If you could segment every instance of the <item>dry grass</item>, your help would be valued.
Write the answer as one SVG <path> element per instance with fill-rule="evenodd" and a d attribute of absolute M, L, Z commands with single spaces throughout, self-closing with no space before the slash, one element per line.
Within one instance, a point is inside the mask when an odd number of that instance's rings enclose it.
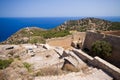
<path fill-rule="evenodd" d="M 76 68 L 72 65 L 67 63 L 66 63 L 62 69 L 66 71 L 74 72 L 78 72 L 80 70 Z"/>
<path fill-rule="evenodd" d="M 65 72 L 60 69 L 59 69 L 52 67 L 46 67 L 48 68 L 43 68 L 38 71 L 35 75 L 36 76 L 51 76 L 52 74 L 52 76 L 65 74 Z"/>

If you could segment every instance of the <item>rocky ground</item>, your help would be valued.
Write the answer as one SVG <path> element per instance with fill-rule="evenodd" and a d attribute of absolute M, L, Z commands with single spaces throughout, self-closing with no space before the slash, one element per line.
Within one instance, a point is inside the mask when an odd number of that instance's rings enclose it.
<path fill-rule="evenodd" d="M 29 44 L 23 44 L 19 45 L 0 45 L 0 59 L 3 59 L 1 60 L 12 58 L 13 60 L 13 62 L 8 66 L 10 67 L 5 68 L 0 70 L 0 80 L 112 80 L 113 78 L 108 75 L 103 71 L 100 69 L 95 68 L 91 66 L 89 66 L 79 58 L 71 51 L 70 50 L 66 50 L 63 48 L 62 47 L 50 46 L 47 44 L 39 44 L 35 45 Z"/>

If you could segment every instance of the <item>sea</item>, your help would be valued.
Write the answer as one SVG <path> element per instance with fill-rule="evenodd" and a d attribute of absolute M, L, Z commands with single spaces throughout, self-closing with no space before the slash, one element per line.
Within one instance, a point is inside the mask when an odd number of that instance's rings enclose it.
<path fill-rule="evenodd" d="M 0 20 L 0 42 L 4 41 L 5 40 L 13 34 L 19 30 L 26 27 L 37 27 L 45 29 L 51 29 L 56 27 L 62 24 L 66 21 L 71 20 L 78 20 L 83 18 L 87 18 L 85 17 L 36 17 L 38 18 L 34 17 L 30 18 L 20 17 L 22 18 L 18 17 L 13 17 L 15 18 L 9 17 L 1 17 Z M 94 17 L 97 18 L 108 20 L 114 22 L 120 22 L 120 17 Z"/>

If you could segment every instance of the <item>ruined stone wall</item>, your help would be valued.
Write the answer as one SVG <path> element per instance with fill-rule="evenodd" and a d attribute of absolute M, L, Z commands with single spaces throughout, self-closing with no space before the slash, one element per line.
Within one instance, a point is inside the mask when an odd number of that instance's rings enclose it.
<path fill-rule="evenodd" d="M 81 59 L 90 65 L 101 69 L 105 71 L 106 72 L 116 80 L 119 80 L 120 78 L 120 69 L 113 65 L 102 59 L 98 57 L 97 56 L 93 58 L 93 57 L 90 56 L 81 50 L 73 49 L 73 52 Z"/>
<path fill-rule="evenodd" d="M 120 78 L 120 69 L 111 64 L 100 58 L 96 56 L 96 58 L 95 56 L 92 62 L 92 65 L 97 67 L 103 70 L 113 77 L 115 80 L 119 80 Z"/>
<path fill-rule="evenodd" d="M 91 47 L 93 43 L 94 42 L 98 40 L 104 40 L 108 42 L 112 45 L 112 56 L 105 59 L 107 60 L 107 61 L 115 65 L 120 68 L 120 36 L 108 35 L 101 34 L 99 33 L 87 32 L 86 35 L 85 40 L 83 45 L 83 49 L 86 48 L 90 50 L 91 52 Z"/>
<path fill-rule="evenodd" d="M 64 37 L 54 38 L 46 40 L 46 43 L 52 46 L 60 46 L 66 49 L 70 47 L 71 47 L 71 42 L 74 41 L 79 41 L 77 40 L 81 39 L 81 41 L 85 41 L 84 40 L 86 33 L 84 32 L 78 32 L 76 33 L 72 34 L 74 35 L 69 35 Z"/>

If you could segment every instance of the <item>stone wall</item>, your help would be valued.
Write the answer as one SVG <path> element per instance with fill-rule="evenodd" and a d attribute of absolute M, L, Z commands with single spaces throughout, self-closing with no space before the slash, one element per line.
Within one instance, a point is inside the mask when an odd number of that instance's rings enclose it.
<path fill-rule="evenodd" d="M 119 80 L 120 78 L 120 69 L 111 64 L 104 60 L 98 57 L 97 56 L 93 58 L 94 57 L 92 57 L 80 50 L 74 49 L 73 51 L 78 57 L 79 55 L 79 59 L 80 58 L 84 61 L 90 65 L 101 69 L 106 72 L 116 80 Z"/>
<path fill-rule="evenodd" d="M 73 52 L 80 58 L 85 62 L 90 64 L 92 62 L 93 58 L 87 54 L 85 53 L 81 50 L 73 49 Z"/>
<path fill-rule="evenodd" d="M 112 53 L 111 57 L 106 57 L 108 58 L 104 59 L 111 63 L 120 68 L 120 36 L 108 35 L 97 33 L 91 32 L 87 32 L 86 35 L 85 40 L 83 45 L 83 49 L 87 48 L 88 49 L 91 51 L 91 47 L 93 43 L 94 42 L 98 40 L 104 40 L 108 42 L 112 45 Z"/>
<path fill-rule="evenodd" d="M 84 40 L 86 33 L 84 32 L 76 32 L 78 33 L 74 33 L 74 34 L 63 37 L 55 38 L 50 39 L 46 40 L 46 43 L 52 46 L 60 46 L 66 49 L 70 47 L 71 47 L 72 40 L 73 41 L 79 41 L 77 40 L 81 39 L 81 41 L 85 41 Z"/>

